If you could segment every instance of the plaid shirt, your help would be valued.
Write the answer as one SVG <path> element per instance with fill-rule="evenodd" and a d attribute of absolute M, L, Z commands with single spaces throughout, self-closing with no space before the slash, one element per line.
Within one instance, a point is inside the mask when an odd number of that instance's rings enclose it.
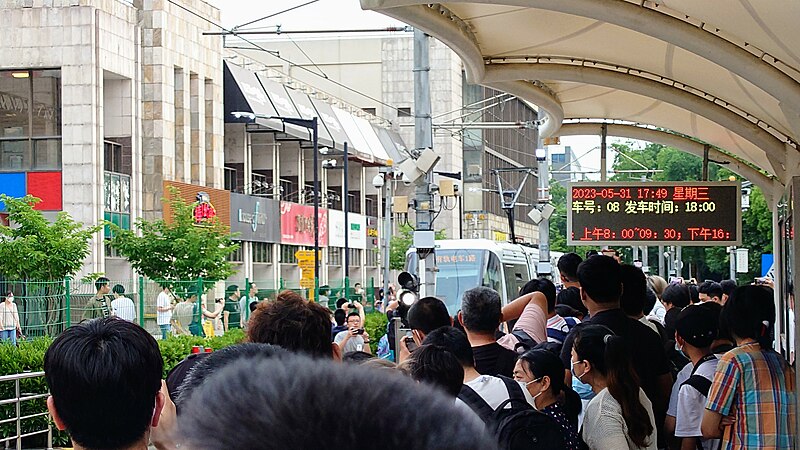
<path fill-rule="evenodd" d="M 757 342 L 736 347 L 722 356 L 717 366 L 712 386 L 708 396 L 707 409 L 726 416 L 733 415 L 735 422 L 724 430 L 722 440 L 722 449 L 782 449 L 793 448 L 794 400 L 794 378 L 788 366 L 778 353 L 761 351 Z"/>

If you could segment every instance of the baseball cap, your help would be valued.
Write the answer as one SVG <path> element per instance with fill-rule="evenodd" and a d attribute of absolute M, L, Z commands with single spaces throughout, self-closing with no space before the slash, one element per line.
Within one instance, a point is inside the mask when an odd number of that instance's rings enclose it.
<path fill-rule="evenodd" d="M 703 307 L 690 305 L 686 307 L 679 313 L 675 323 L 675 329 L 678 335 L 691 345 L 695 347 L 701 348 L 709 346 L 715 338 L 718 332 L 718 323 L 711 311 Z"/>

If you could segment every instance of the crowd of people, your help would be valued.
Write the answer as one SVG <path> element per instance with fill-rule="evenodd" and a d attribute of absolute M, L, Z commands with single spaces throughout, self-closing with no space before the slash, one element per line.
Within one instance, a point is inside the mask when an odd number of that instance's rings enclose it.
<path fill-rule="evenodd" d="M 459 312 L 452 317 L 441 299 L 423 297 L 407 308 L 386 296 L 386 314 L 409 329 L 405 336 L 390 336 L 397 363 L 371 354 L 369 334 L 364 330 L 364 309 L 359 302 L 340 300 L 335 311 L 287 290 L 272 301 L 256 302 L 246 324 L 247 342 L 214 352 L 189 355 L 162 380 L 163 363 L 155 339 L 135 323 L 110 316 L 86 321 L 61 333 L 46 352 L 45 371 L 51 395 L 47 403 L 57 428 L 68 431 L 76 448 L 131 449 L 152 445 L 160 449 L 300 448 L 417 449 L 700 449 L 790 449 L 794 442 L 794 379 L 784 358 L 773 350 L 775 315 L 773 294 L 769 286 L 704 283 L 694 288 L 680 280 L 666 281 L 603 254 L 588 257 L 567 253 L 558 262 L 561 289 L 545 278 L 528 281 L 515 300 L 503 306 L 499 293 L 483 286 L 465 292 Z M 173 313 L 190 317 L 219 314 L 204 309 L 193 292 Z M 226 304 L 240 304 L 240 293 L 235 288 L 222 308 L 229 326 L 241 320 Z"/>

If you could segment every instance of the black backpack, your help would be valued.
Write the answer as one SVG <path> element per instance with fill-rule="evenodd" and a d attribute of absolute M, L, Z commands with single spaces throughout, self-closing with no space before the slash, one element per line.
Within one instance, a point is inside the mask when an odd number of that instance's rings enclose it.
<path fill-rule="evenodd" d="M 458 397 L 468 405 L 485 423 L 488 431 L 497 439 L 500 450 L 521 450 L 550 449 L 557 450 L 565 448 L 564 438 L 559 425 L 550 417 L 536 410 L 528 403 L 520 386 L 517 382 L 507 377 L 499 376 L 506 386 L 509 394 L 509 399 L 500 404 L 494 411 L 487 402 L 471 388 L 464 385 Z"/>
<path fill-rule="evenodd" d="M 534 348 L 537 344 L 536 340 L 531 337 L 528 333 L 521 329 L 513 330 L 511 334 L 516 337 L 518 341 L 515 345 L 514 350 L 519 354 L 525 353 L 525 352 Z"/>

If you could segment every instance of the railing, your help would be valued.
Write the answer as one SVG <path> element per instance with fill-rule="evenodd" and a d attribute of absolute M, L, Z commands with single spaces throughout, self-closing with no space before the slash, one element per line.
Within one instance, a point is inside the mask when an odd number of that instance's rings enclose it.
<path fill-rule="evenodd" d="M 19 450 L 23 448 L 23 439 L 39 435 L 46 435 L 46 449 L 52 449 L 53 437 L 52 428 L 49 424 L 48 413 L 46 409 L 42 412 L 37 412 L 23 415 L 23 409 L 41 410 L 41 408 L 23 408 L 23 403 L 47 398 L 48 393 L 35 394 L 22 392 L 21 380 L 44 377 L 44 372 L 32 372 L 10 375 L 0 376 L 0 386 L 14 382 L 14 393 L 12 398 L 0 400 L 0 410 L 8 410 L 5 405 L 13 405 L 14 417 L 3 417 L 0 421 L 0 428 L 6 428 L 6 424 L 15 424 L 15 431 L 13 435 L 8 434 L 4 437 L 0 437 L 0 442 L 6 448 L 10 448 L 11 443 L 15 441 L 15 448 Z M 23 432 L 23 422 L 29 422 L 38 418 L 45 418 L 45 421 L 35 421 L 48 424 L 45 429 L 34 428 L 33 430 Z"/>

